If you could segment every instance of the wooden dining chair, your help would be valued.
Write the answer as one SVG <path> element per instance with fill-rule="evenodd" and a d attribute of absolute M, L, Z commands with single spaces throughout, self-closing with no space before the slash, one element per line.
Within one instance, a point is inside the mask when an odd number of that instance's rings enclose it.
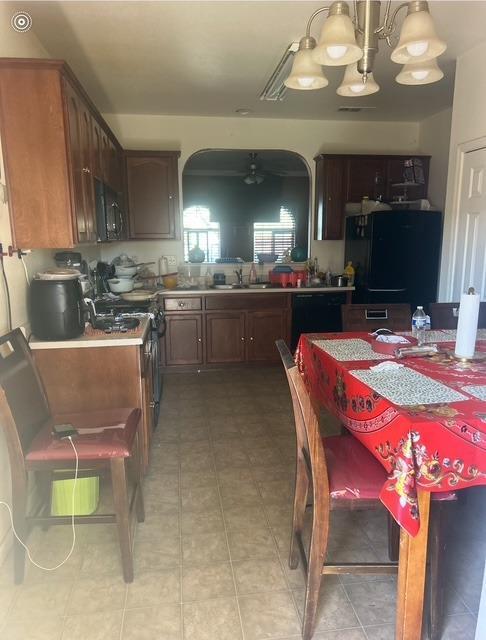
<path fill-rule="evenodd" d="M 446 303 L 433 303 L 429 304 L 428 309 L 431 320 L 431 329 L 457 329 L 459 306 L 459 302 L 448 302 Z M 480 328 L 486 328 L 486 302 L 481 302 L 479 311 L 478 326 Z"/>
<path fill-rule="evenodd" d="M 282 339 L 276 342 L 286 373 L 293 405 L 297 444 L 297 460 L 293 517 L 289 564 L 292 569 L 296 569 L 300 558 L 304 567 L 306 578 L 302 634 L 303 640 L 310 640 L 315 630 L 318 600 L 323 575 L 336 574 L 397 574 L 398 562 L 378 563 L 346 563 L 336 564 L 325 561 L 329 534 L 330 512 L 339 509 L 384 509 L 378 497 L 387 477 L 384 468 L 358 440 L 350 435 L 333 436 L 322 438 L 319 431 L 318 420 L 302 378 L 287 346 Z M 309 545 L 307 550 L 303 540 L 304 516 L 309 501 L 312 507 L 312 516 Z"/>
<path fill-rule="evenodd" d="M 52 435 L 53 425 L 70 424 L 79 432 L 73 438 L 79 461 L 79 476 L 89 476 L 101 472 L 110 473 L 113 494 L 114 514 L 98 514 L 75 517 L 75 524 L 116 523 L 120 545 L 124 580 L 128 582 L 133 581 L 133 568 L 131 522 L 134 511 L 140 523 L 144 518 L 138 430 L 141 417 L 140 409 L 136 408 L 90 411 L 74 414 L 52 415 L 44 388 L 27 343 L 19 328 L 0 338 L 0 419 L 6 438 L 11 472 L 13 524 L 20 538 L 25 541 L 32 525 L 71 524 L 72 516 L 51 516 L 49 498 L 52 473 L 58 471 L 72 478 L 74 472 L 66 473 L 66 468 L 75 466 L 75 454 L 70 442 Z M 16 584 L 23 581 L 25 565 L 25 549 L 15 538 L 14 543 L 14 577 Z M 28 506 L 28 472 L 34 473 L 39 496 L 32 510 Z M 128 476 L 132 479 L 131 497 L 128 485 Z"/>
<path fill-rule="evenodd" d="M 342 331 L 363 331 L 372 332 L 380 328 L 387 328 L 393 331 L 406 331 L 411 329 L 411 309 L 409 304 L 395 303 L 388 304 L 346 304 L 341 306 Z"/>

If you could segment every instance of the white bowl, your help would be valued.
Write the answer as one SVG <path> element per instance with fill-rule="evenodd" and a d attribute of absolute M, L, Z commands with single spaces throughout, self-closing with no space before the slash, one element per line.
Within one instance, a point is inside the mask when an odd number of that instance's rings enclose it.
<path fill-rule="evenodd" d="M 113 293 L 123 293 L 132 291 L 134 287 L 133 279 L 129 278 L 113 278 L 108 280 L 108 284 L 110 288 Z"/>
<path fill-rule="evenodd" d="M 137 274 L 138 268 L 135 266 L 126 266 L 118 265 L 116 266 L 115 267 L 115 275 L 119 277 L 132 277 Z"/>

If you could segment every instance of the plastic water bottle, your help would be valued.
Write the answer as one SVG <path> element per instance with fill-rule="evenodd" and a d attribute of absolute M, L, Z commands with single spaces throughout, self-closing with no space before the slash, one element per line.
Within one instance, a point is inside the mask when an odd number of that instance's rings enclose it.
<path fill-rule="evenodd" d="M 412 317 L 412 333 L 413 337 L 417 339 L 418 345 L 422 345 L 425 340 L 425 334 L 427 321 L 427 317 L 423 309 L 423 306 L 418 306 Z"/>

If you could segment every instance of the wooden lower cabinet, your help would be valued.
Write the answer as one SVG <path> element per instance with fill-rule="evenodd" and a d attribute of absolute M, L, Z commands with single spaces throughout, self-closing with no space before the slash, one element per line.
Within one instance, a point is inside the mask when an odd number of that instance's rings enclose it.
<path fill-rule="evenodd" d="M 174 365 L 197 365 L 203 363 L 202 314 L 184 314 L 166 315 L 165 353 L 165 364 L 169 366 Z"/>
<path fill-rule="evenodd" d="M 280 357 L 274 342 L 279 339 L 288 339 L 289 327 L 289 313 L 286 311 L 280 311 L 269 310 L 267 311 L 259 311 L 248 313 L 248 324 L 247 333 L 249 337 L 247 344 L 248 353 L 247 354 L 248 361 L 253 362 L 278 362 Z"/>
<path fill-rule="evenodd" d="M 206 315 L 206 362 L 209 364 L 220 364 L 239 363 L 244 362 L 246 358 L 245 339 L 245 312 L 215 312 Z"/>
<path fill-rule="evenodd" d="M 290 343 L 290 294 L 285 293 L 261 294 L 224 294 L 176 296 L 164 296 L 161 302 L 166 314 L 167 329 L 162 346 L 162 365 L 168 370 L 172 367 L 202 367 L 206 365 L 210 368 L 219 365 L 236 365 L 246 363 L 272 364 L 280 361 L 275 345 L 276 340 L 281 338 Z"/>

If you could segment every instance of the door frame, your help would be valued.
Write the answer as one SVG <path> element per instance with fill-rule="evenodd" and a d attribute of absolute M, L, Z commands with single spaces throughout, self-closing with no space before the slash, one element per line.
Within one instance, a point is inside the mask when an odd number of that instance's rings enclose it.
<path fill-rule="evenodd" d="M 447 228 L 450 235 L 443 244 L 441 259 L 441 273 L 444 266 L 445 274 L 440 276 L 439 295 L 440 302 L 457 302 L 452 299 L 452 295 L 454 280 L 454 274 L 457 267 L 457 237 L 460 218 L 459 213 L 465 158 L 466 154 L 472 152 L 486 149 L 486 136 L 482 136 L 462 143 L 456 146 L 452 196 L 449 204 L 445 207 L 451 212 L 450 221 Z"/>

